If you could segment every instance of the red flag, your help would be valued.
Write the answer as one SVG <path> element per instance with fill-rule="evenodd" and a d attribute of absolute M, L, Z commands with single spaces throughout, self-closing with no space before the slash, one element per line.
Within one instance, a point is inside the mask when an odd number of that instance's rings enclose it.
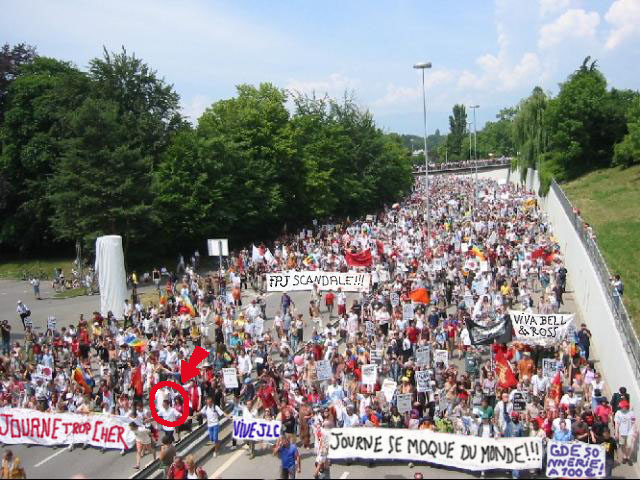
<path fill-rule="evenodd" d="M 417 303 L 428 304 L 430 303 L 430 297 L 429 292 L 426 288 L 422 287 L 415 290 L 411 291 L 409 298 L 413 301 Z"/>
<path fill-rule="evenodd" d="M 538 258 L 542 258 L 546 265 L 550 265 L 552 262 L 555 255 L 556 254 L 552 251 L 548 253 L 547 252 L 543 247 L 541 247 L 533 251 L 531 256 L 532 260 L 536 260 Z"/>
<path fill-rule="evenodd" d="M 131 377 L 131 386 L 135 391 L 137 396 L 142 397 L 143 395 L 143 385 L 141 367 L 142 366 L 138 366 L 134 371 Z"/>
<path fill-rule="evenodd" d="M 560 371 L 558 371 L 553 379 L 550 391 L 550 395 L 555 401 L 558 406 L 563 395 L 563 384 L 562 377 Z"/>
<path fill-rule="evenodd" d="M 376 240 L 377 251 L 380 256 L 384 255 L 384 243 L 381 241 L 380 240 Z"/>
<path fill-rule="evenodd" d="M 372 257 L 370 249 L 355 254 L 353 253 L 347 252 L 345 256 L 347 262 L 350 267 L 366 267 L 372 265 Z"/>
<path fill-rule="evenodd" d="M 515 388 L 517 385 L 517 380 L 511 366 L 503 354 L 502 350 L 498 350 L 496 353 L 495 358 L 496 365 L 495 369 L 496 377 L 498 381 L 498 386 L 501 388 Z"/>

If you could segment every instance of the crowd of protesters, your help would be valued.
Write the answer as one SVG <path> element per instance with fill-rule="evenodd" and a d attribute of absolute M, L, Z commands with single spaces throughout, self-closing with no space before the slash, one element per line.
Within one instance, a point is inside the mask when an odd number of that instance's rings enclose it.
<path fill-rule="evenodd" d="M 137 295 L 126 301 L 122 311 L 79 319 L 75 324 L 58 330 L 52 317 L 45 333 L 35 333 L 26 319 L 26 304 L 17 304 L 25 330 L 24 342 L 11 343 L 8 323 L 3 323 L 0 405 L 51 412 L 102 413 L 127 417 L 136 438 L 136 469 L 145 455 L 158 456 L 168 478 L 207 475 L 192 460 L 177 456 L 175 443 L 198 424 L 206 422 L 214 456 L 220 448 L 219 428 L 226 415 L 281 420 L 285 434 L 270 449 L 281 461 L 281 478 L 294 478 L 301 465 L 299 449 L 313 449 L 316 478 L 329 478 L 328 430 L 335 427 L 354 427 L 423 429 L 489 438 L 526 436 L 604 444 L 609 475 L 616 460 L 630 463 L 636 435 L 635 418 L 624 386 L 609 399 L 603 376 L 590 357 L 590 333 L 584 325 L 558 344 L 535 346 L 516 343 L 473 346 L 467 325 L 487 325 L 506 317 L 510 308 L 537 313 L 563 312 L 567 271 L 547 220 L 530 193 L 517 186 L 482 179 L 478 189 L 469 178 L 442 176 L 430 182 L 430 226 L 425 221 L 424 189 L 419 186 L 409 198 L 362 222 L 318 226 L 312 231 L 279 239 L 269 250 L 263 245 L 231 255 L 226 271 L 200 273 L 182 259 L 176 274 L 155 270 L 150 276 L 158 288 L 158 301 L 143 304 Z M 353 295 L 311 289 L 303 306 L 282 292 L 277 312 L 266 312 L 265 274 L 288 270 L 349 271 L 348 254 L 372 253 L 371 266 L 354 267 L 371 275 L 371 290 Z M 187 406 L 175 390 L 161 388 L 155 398 L 159 416 L 172 422 L 189 409 L 188 422 L 176 428 L 156 424 L 146 401 L 152 386 L 165 379 L 180 382 L 180 360 L 187 360 L 194 346 L 204 347 L 210 355 L 200 367 L 203 373 L 184 385 L 190 399 Z M 411 410 L 400 413 L 394 395 L 389 401 L 380 391 L 386 377 L 397 382 L 397 394 L 412 394 Z M 494 354 L 500 351 L 511 364 L 518 385 L 504 386 L 495 370 Z M 448 351 L 448 362 L 418 364 L 415 353 L 421 345 Z M 375 361 L 379 364 L 376 385 L 363 385 L 362 367 Z M 426 302 L 418 302 L 410 318 L 404 312 L 413 292 L 423 289 L 428 293 Z M 222 368 L 236 367 L 238 388 L 227 388 L 222 377 Z M 329 360 L 333 378 L 321 382 L 317 377 L 316 362 Z M 429 370 L 430 389 L 417 392 L 416 371 Z M 250 441 L 247 452 L 251 459 L 264 446 Z M 552 376 L 543 371 L 543 359 L 554 359 Z M 515 391 L 524 393 L 524 407 L 514 396 Z M 51 377 L 42 376 L 40 366 L 51 369 Z M 546 253 L 534 259 L 532 253 L 541 249 Z M 374 349 L 382 356 L 371 359 Z"/>

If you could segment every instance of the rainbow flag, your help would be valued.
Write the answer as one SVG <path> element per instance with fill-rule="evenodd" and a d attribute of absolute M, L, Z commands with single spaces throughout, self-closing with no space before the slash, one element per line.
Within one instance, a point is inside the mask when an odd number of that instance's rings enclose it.
<path fill-rule="evenodd" d="M 315 261 L 314 257 L 312 255 L 308 255 L 303 261 L 303 264 L 309 267 L 309 266 L 314 265 Z"/>
<path fill-rule="evenodd" d="M 480 259 L 480 261 L 486 261 L 486 258 L 482 250 L 476 245 L 475 244 L 472 248 L 472 251 L 476 257 Z"/>
<path fill-rule="evenodd" d="M 137 335 L 130 334 L 125 338 L 124 342 L 133 348 L 142 348 L 146 347 L 146 341 L 136 336 Z"/>
<path fill-rule="evenodd" d="M 194 317 L 196 316 L 196 312 L 189 297 L 187 295 L 183 295 L 182 297 L 184 305 L 188 310 L 191 316 Z"/>
<path fill-rule="evenodd" d="M 83 389 L 85 394 L 91 394 L 92 390 L 92 386 L 89 385 L 94 383 L 90 376 L 80 367 L 76 367 L 73 374 L 73 378 Z"/>

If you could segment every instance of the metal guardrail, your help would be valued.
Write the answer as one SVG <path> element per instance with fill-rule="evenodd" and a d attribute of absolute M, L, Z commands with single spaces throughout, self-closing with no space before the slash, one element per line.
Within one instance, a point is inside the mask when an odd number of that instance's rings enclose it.
<path fill-rule="evenodd" d="M 465 171 L 476 168 L 476 164 L 479 169 L 486 168 L 494 168 L 498 167 L 511 166 L 512 159 L 508 158 L 503 159 L 483 160 L 473 161 L 453 162 L 429 164 L 429 174 L 434 173 L 456 171 Z M 413 174 L 423 174 L 425 170 L 424 165 L 419 165 L 413 168 Z"/>
<path fill-rule="evenodd" d="M 585 225 L 584 221 L 578 214 L 560 186 L 553 179 L 551 187 L 558 197 L 565 212 L 573 224 L 575 229 L 590 257 L 606 295 L 607 300 L 612 310 L 617 327 L 621 333 L 625 349 L 633 361 L 637 377 L 640 373 L 640 342 L 633 326 L 632 320 L 621 298 L 613 288 L 610 280 L 612 276 L 592 234 Z"/>

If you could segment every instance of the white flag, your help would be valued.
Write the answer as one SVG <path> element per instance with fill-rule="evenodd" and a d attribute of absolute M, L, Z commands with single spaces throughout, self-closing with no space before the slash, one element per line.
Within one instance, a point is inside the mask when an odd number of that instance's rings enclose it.
<path fill-rule="evenodd" d="M 254 245 L 252 245 L 252 261 L 257 263 L 261 263 L 263 260 L 263 255 L 260 254 L 260 249 L 259 249 Z"/>

